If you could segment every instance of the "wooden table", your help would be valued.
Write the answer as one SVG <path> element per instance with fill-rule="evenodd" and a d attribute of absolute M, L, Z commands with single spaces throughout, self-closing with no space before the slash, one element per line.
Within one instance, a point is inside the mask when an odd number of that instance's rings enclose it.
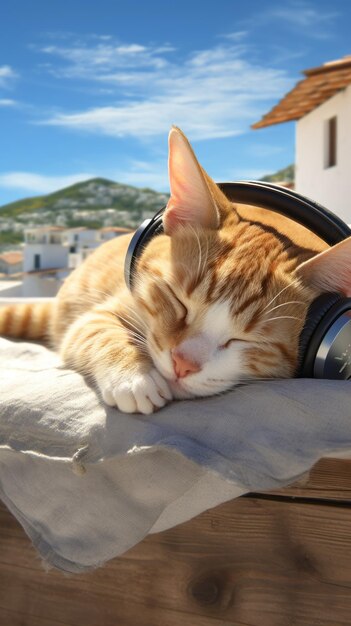
<path fill-rule="evenodd" d="M 66 575 L 55 570 L 45 571 L 38 556 L 18 523 L 4 507 L 0 506 L 0 626 L 328 626 L 351 626 L 351 461 L 324 459 L 314 468 L 307 483 L 269 494 L 252 495 L 232 501 L 202 514 L 196 518 L 171 530 L 148 537 L 126 554 L 94 572 L 82 575 Z"/>

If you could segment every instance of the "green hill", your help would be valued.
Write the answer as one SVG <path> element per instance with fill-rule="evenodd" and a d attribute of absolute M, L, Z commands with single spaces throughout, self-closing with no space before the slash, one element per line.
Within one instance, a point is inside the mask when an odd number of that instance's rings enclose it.
<path fill-rule="evenodd" d="M 63 210 L 99 210 L 109 208 L 125 211 L 129 211 L 137 215 L 144 209 L 155 211 L 167 201 L 167 195 L 145 188 L 141 189 L 128 185 L 121 184 L 102 178 L 94 178 L 68 187 L 47 195 L 28 198 L 7 204 L 0 207 L 0 216 L 15 218 L 26 213 L 43 212 L 52 211 L 56 214 Z"/>
<path fill-rule="evenodd" d="M 75 184 L 47 195 L 31 197 L 0 206 L 0 218 L 20 218 L 26 214 L 46 213 L 45 218 L 51 217 L 47 213 L 52 213 L 53 218 L 62 212 L 81 211 L 97 211 L 109 208 L 128 212 L 133 220 L 137 220 L 144 210 L 155 212 L 166 203 L 168 198 L 167 194 L 157 192 L 147 188 L 139 188 L 114 182 L 103 178 L 96 178 Z M 294 164 L 289 166 L 273 174 L 264 176 L 261 180 L 274 182 L 281 181 L 294 181 Z"/>
<path fill-rule="evenodd" d="M 280 170 L 273 174 L 264 176 L 260 180 L 267 182 L 280 182 L 284 181 L 289 182 L 293 182 L 295 175 L 295 167 L 293 163 L 285 168 Z"/>

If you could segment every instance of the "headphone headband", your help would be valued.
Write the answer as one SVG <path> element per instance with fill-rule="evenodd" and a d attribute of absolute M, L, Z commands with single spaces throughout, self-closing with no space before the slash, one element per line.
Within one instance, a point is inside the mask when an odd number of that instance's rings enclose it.
<path fill-rule="evenodd" d="M 299 194 L 292 190 L 262 181 L 241 181 L 232 183 L 217 183 L 223 192 L 231 201 L 261 207 L 284 215 L 309 229 L 331 246 L 351 236 L 351 230 L 340 218 L 324 207 L 316 202 Z"/>
<path fill-rule="evenodd" d="M 313 232 L 328 244 L 332 246 L 351 235 L 351 230 L 342 220 L 327 209 L 312 200 L 301 195 L 292 190 L 262 181 L 240 181 L 238 182 L 222 182 L 217 184 L 228 199 L 235 203 L 249 204 L 279 213 L 297 222 Z M 135 264 L 142 250 L 154 236 L 163 232 L 162 216 L 166 207 L 163 207 L 150 219 L 144 221 L 134 234 L 127 250 L 124 272 L 127 286 L 132 289 Z"/>

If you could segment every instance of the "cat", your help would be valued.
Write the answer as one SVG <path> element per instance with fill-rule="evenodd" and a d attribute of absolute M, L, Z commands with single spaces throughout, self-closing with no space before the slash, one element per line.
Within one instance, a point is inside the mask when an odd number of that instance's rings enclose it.
<path fill-rule="evenodd" d="M 201 397 L 221 393 L 244 381 L 293 377 L 297 367 L 299 338 L 310 302 L 322 291 L 338 291 L 351 296 L 351 238 L 330 248 L 316 236 L 286 218 L 265 210 L 231 203 L 198 162 L 190 144 L 180 129 L 172 127 L 169 136 L 169 156 L 170 198 L 163 216 L 164 233 L 152 239 L 138 260 L 132 293 L 126 287 L 123 274 L 124 258 L 131 236 L 125 235 L 101 245 L 67 278 L 54 301 L 48 303 L 11 305 L 0 309 L 0 333 L 7 336 L 46 340 L 60 354 L 65 365 L 92 379 L 105 402 L 123 412 L 150 414 L 173 399 Z"/>

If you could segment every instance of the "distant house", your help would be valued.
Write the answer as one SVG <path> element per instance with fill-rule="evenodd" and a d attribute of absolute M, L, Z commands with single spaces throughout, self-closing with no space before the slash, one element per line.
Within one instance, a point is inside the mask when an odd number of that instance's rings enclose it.
<path fill-rule="evenodd" d="M 94 249 L 100 245 L 100 243 L 97 239 L 97 230 L 84 227 L 78 227 L 74 228 L 65 229 L 62 236 L 63 245 L 67 247 L 68 251 L 68 255 L 67 266 L 70 268 L 74 268 L 81 264 L 85 259 Z"/>
<path fill-rule="evenodd" d="M 251 127 L 257 129 L 292 120 L 297 120 L 296 131 L 295 184 L 296 191 L 313 199 L 330 209 L 347 222 L 351 223 L 351 55 L 338 60 L 326 63 L 322 66 L 303 71 L 305 78 L 301 81 L 270 111 L 258 122 Z"/>
<path fill-rule="evenodd" d="M 42 226 L 44 227 L 26 228 L 25 233 L 24 260 L 23 295 L 35 297 L 48 296 L 54 296 L 62 284 L 64 280 L 73 269 L 78 266 L 99 246 L 106 241 L 131 231 L 125 228 L 107 227 L 99 230 L 82 227 L 68 229 L 56 226 Z"/>
<path fill-rule="evenodd" d="M 65 228 L 62 239 L 63 243 L 69 247 L 69 253 L 76 253 L 80 249 L 85 248 L 89 248 L 94 249 L 100 244 L 97 240 L 97 230 L 84 227 L 79 227 L 75 228 Z"/>
<path fill-rule="evenodd" d="M 23 268 L 25 272 L 37 271 L 50 269 L 68 267 L 68 247 L 63 242 L 63 238 L 64 228 L 56 226 L 40 227 L 30 228 L 25 230 L 24 263 Z"/>
<path fill-rule="evenodd" d="M 66 229 L 63 235 L 63 241 L 69 248 L 69 256 L 68 265 L 70 268 L 74 268 L 81 264 L 93 251 L 96 248 L 106 241 L 107 241 L 123 234 L 131 232 L 130 229 L 118 227 L 106 227 L 99 230 L 82 227 L 78 228 Z"/>
<path fill-rule="evenodd" d="M 0 254 L 0 274 L 11 275 L 20 273 L 23 269 L 23 253 L 19 251 L 10 251 Z"/>
<path fill-rule="evenodd" d="M 63 240 L 65 229 L 57 226 L 38 226 L 25 229 L 24 263 L 23 268 L 24 271 L 22 289 L 22 296 L 27 297 L 44 297 L 55 296 L 63 282 L 64 278 L 68 275 L 68 249 Z"/>

